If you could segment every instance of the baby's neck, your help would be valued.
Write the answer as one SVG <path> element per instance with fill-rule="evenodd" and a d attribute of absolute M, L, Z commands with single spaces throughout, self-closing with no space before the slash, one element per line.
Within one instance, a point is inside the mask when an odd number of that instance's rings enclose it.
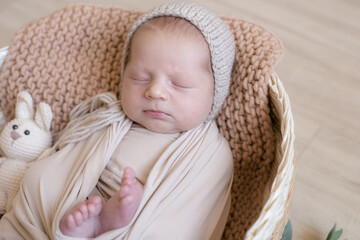
<path fill-rule="evenodd" d="M 145 131 L 155 134 L 164 135 L 168 135 L 176 137 L 182 132 L 168 133 L 160 133 L 152 131 L 141 125 L 135 122 L 133 122 L 132 127 L 132 128 L 143 129 L 144 133 Z"/>

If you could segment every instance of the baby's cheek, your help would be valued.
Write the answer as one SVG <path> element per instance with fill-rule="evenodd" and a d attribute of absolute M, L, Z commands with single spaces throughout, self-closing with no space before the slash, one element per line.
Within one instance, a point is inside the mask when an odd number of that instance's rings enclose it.
<path fill-rule="evenodd" d="M 128 115 L 129 113 L 128 101 L 124 100 L 124 98 L 122 98 L 121 105 L 122 105 L 122 109 L 125 115 Z"/>
<path fill-rule="evenodd" d="M 200 105 L 194 106 L 194 104 L 193 103 L 191 107 L 188 108 L 192 109 L 189 111 L 189 109 L 187 110 L 182 111 L 182 121 L 183 127 L 186 131 L 187 130 L 191 129 L 197 126 L 201 123 L 205 121 L 207 118 L 209 113 L 211 112 L 207 110 L 207 109 Z"/>
<path fill-rule="evenodd" d="M 199 104 L 198 108 L 199 114 L 200 114 L 205 118 L 207 118 L 211 111 L 213 102 L 212 97 L 206 96 L 204 96 L 203 100 L 202 98 L 202 102 L 203 103 Z"/>
<path fill-rule="evenodd" d="M 122 105 L 123 110 L 124 114 L 128 116 L 130 118 L 131 115 L 132 117 L 131 107 L 128 106 L 127 102 L 123 102 Z"/>

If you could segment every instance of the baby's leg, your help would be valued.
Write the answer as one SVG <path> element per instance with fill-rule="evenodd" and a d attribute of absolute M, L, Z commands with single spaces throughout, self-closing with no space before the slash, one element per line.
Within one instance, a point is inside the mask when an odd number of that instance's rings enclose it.
<path fill-rule="evenodd" d="M 139 206 L 143 191 L 140 183 L 136 180 L 134 171 L 130 168 L 125 168 L 120 190 L 113 196 L 102 206 L 100 197 L 91 197 L 88 201 L 78 204 L 68 215 L 64 217 L 60 224 L 60 229 L 64 235 L 78 237 L 95 237 L 107 231 L 123 227 L 129 224 L 134 216 L 138 207 Z"/>
<path fill-rule="evenodd" d="M 121 187 L 119 191 L 113 196 L 112 196 L 104 206 L 100 214 L 101 222 L 101 226 L 100 233 L 119 228 L 123 227 L 129 224 L 133 218 L 139 206 L 142 197 L 143 191 L 142 187 L 135 177 L 135 172 L 130 168 L 125 168 L 124 173 L 122 178 Z"/>

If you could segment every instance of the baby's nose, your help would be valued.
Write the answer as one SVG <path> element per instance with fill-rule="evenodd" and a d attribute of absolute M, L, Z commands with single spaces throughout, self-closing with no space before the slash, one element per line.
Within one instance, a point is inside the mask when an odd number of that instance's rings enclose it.
<path fill-rule="evenodd" d="M 21 135 L 15 131 L 12 131 L 10 135 L 13 140 L 16 140 L 21 137 Z"/>
<path fill-rule="evenodd" d="M 167 100 L 168 96 L 168 92 L 165 83 L 154 81 L 149 86 L 145 94 L 147 98 L 152 99 L 154 99 Z"/>

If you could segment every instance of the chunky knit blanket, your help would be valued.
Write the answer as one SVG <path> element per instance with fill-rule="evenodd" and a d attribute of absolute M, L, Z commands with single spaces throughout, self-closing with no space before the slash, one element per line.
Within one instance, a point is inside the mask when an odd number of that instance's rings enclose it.
<path fill-rule="evenodd" d="M 75 105 L 86 99 L 99 93 L 111 91 L 118 93 L 120 80 L 121 55 L 125 39 L 130 27 L 141 13 L 114 7 L 104 7 L 88 5 L 78 5 L 61 9 L 48 16 L 26 25 L 16 33 L 12 41 L 0 75 L 0 106 L 8 119 L 14 117 L 15 99 L 18 91 L 27 90 L 32 94 L 35 104 L 44 101 L 51 105 L 54 113 L 52 128 L 53 134 L 64 128 L 69 120 L 69 114 Z M 234 179 L 232 191 L 232 205 L 223 239 L 243 239 L 246 232 L 257 218 L 267 197 L 266 192 L 274 159 L 274 142 L 268 92 L 268 80 L 281 56 L 283 49 L 281 42 L 272 34 L 259 25 L 237 18 L 223 18 L 234 34 L 236 45 L 236 58 L 229 94 L 221 111 L 216 120 L 222 134 L 230 144 L 234 160 Z"/>

